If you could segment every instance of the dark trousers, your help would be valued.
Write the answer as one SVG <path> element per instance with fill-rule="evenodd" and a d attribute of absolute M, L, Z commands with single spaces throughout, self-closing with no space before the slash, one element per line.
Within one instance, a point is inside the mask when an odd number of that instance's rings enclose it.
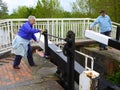
<path fill-rule="evenodd" d="M 27 55 L 28 62 L 30 66 L 34 65 L 34 63 L 32 53 L 32 49 L 30 44 L 28 44 L 28 48 Z M 14 67 L 19 65 L 21 61 L 22 57 L 21 55 L 16 55 L 13 66 L 14 66 Z"/>
<path fill-rule="evenodd" d="M 108 36 L 110 36 L 110 32 L 112 31 L 108 31 L 106 32 L 101 32 L 101 34 Z M 107 45 L 100 43 L 99 46 L 101 48 L 106 48 L 107 46 Z"/>

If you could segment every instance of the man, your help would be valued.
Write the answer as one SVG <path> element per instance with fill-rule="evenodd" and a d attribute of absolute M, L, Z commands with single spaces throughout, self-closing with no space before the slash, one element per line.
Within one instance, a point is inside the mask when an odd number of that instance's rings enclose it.
<path fill-rule="evenodd" d="M 35 18 L 36 20 L 35 16 L 29 16 L 28 19 L 28 21 L 21 26 L 16 37 L 15 38 L 12 43 L 12 49 L 13 47 L 12 52 L 13 53 L 16 55 L 13 66 L 14 69 L 20 69 L 19 65 L 23 56 L 24 57 L 26 56 L 28 60 L 30 66 L 36 66 L 36 65 L 33 60 L 32 51 L 31 45 L 30 44 L 30 40 L 33 39 L 34 41 L 38 41 L 37 40 L 34 34 L 40 32 L 40 30 L 36 29 L 33 28 L 33 24 L 35 24 Z"/>
<path fill-rule="evenodd" d="M 96 24 L 99 24 L 100 28 L 100 33 L 106 35 L 106 36 L 110 36 L 110 33 L 112 29 L 112 25 L 110 17 L 107 15 L 106 14 L 104 10 L 101 10 L 100 12 L 100 16 L 98 16 L 96 20 L 90 25 L 90 29 L 93 29 Z M 99 48 L 100 46 L 100 50 L 107 50 L 107 46 L 101 43 L 100 42 Z"/>

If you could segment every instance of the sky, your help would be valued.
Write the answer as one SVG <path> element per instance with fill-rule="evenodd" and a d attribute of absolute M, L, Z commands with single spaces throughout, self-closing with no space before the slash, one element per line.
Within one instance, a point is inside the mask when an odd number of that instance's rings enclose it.
<path fill-rule="evenodd" d="M 30 6 L 35 6 L 38 0 L 1 0 L 6 3 L 7 3 L 9 14 L 11 14 L 15 8 L 16 10 L 18 6 L 22 6 L 25 5 L 29 7 Z M 70 11 L 71 11 L 71 4 L 73 1 L 77 1 L 75 0 L 60 0 L 60 2 L 61 6 L 65 9 L 63 10 Z"/>

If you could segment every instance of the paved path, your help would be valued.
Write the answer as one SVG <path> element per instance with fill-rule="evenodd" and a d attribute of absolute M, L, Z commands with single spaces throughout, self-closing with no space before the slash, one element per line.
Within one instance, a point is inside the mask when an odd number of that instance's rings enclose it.
<path fill-rule="evenodd" d="M 35 63 L 39 66 L 35 67 L 31 67 L 29 66 L 27 61 L 26 59 L 22 59 L 22 61 L 20 65 L 20 70 L 13 69 L 12 66 L 14 58 L 12 55 L 12 57 L 8 57 L 3 59 L 0 59 L 0 90 L 64 90 L 56 81 L 56 80 L 60 80 L 56 77 L 55 73 L 56 71 L 56 66 L 49 62 L 49 60 L 46 60 L 42 58 L 38 55 L 36 53 L 32 56 L 34 56 L 34 59 Z"/>

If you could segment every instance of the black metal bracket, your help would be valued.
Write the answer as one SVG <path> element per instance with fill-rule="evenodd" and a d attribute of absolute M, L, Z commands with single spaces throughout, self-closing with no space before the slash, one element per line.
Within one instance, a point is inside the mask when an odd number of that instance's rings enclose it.
<path fill-rule="evenodd" d="M 44 35 L 44 37 L 45 49 L 45 55 L 48 56 L 49 56 L 49 52 L 48 48 L 49 50 L 48 45 L 48 39 L 47 30 L 46 28 L 42 34 Z"/>
<path fill-rule="evenodd" d="M 67 86 L 66 84 L 67 90 L 74 90 L 74 63 L 75 51 L 74 53 L 75 49 L 75 36 L 74 32 L 70 31 L 67 32 L 66 39 L 61 38 L 53 35 L 48 34 L 46 29 L 42 34 L 43 34 L 45 39 L 44 38 L 45 46 L 45 55 L 49 55 L 48 40 L 48 36 L 49 36 L 60 39 L 66 41 L 66 43 L 64 47 L 63 52 L 65 55 L 66 57 L 67 55 L 67 71 L 66 69 L 67 73 L 67 79 L 66 77 L 67 83 L 66 82 Z"/>
<path fill-rule="evenodd" d="M 116 38 L 117 41 L 120 41 L 120 26 L 117 26 Z"/>
<path fill-rule="evenodd" d="M 66 37 L 65 41 L 67 42 L 64 47 L 63 50 L 64 55 L 67 56 L 67 90 L 74 90 L 74 64 L 75 50 L 75 33 L 72 31 L 68 31 Z"/>

